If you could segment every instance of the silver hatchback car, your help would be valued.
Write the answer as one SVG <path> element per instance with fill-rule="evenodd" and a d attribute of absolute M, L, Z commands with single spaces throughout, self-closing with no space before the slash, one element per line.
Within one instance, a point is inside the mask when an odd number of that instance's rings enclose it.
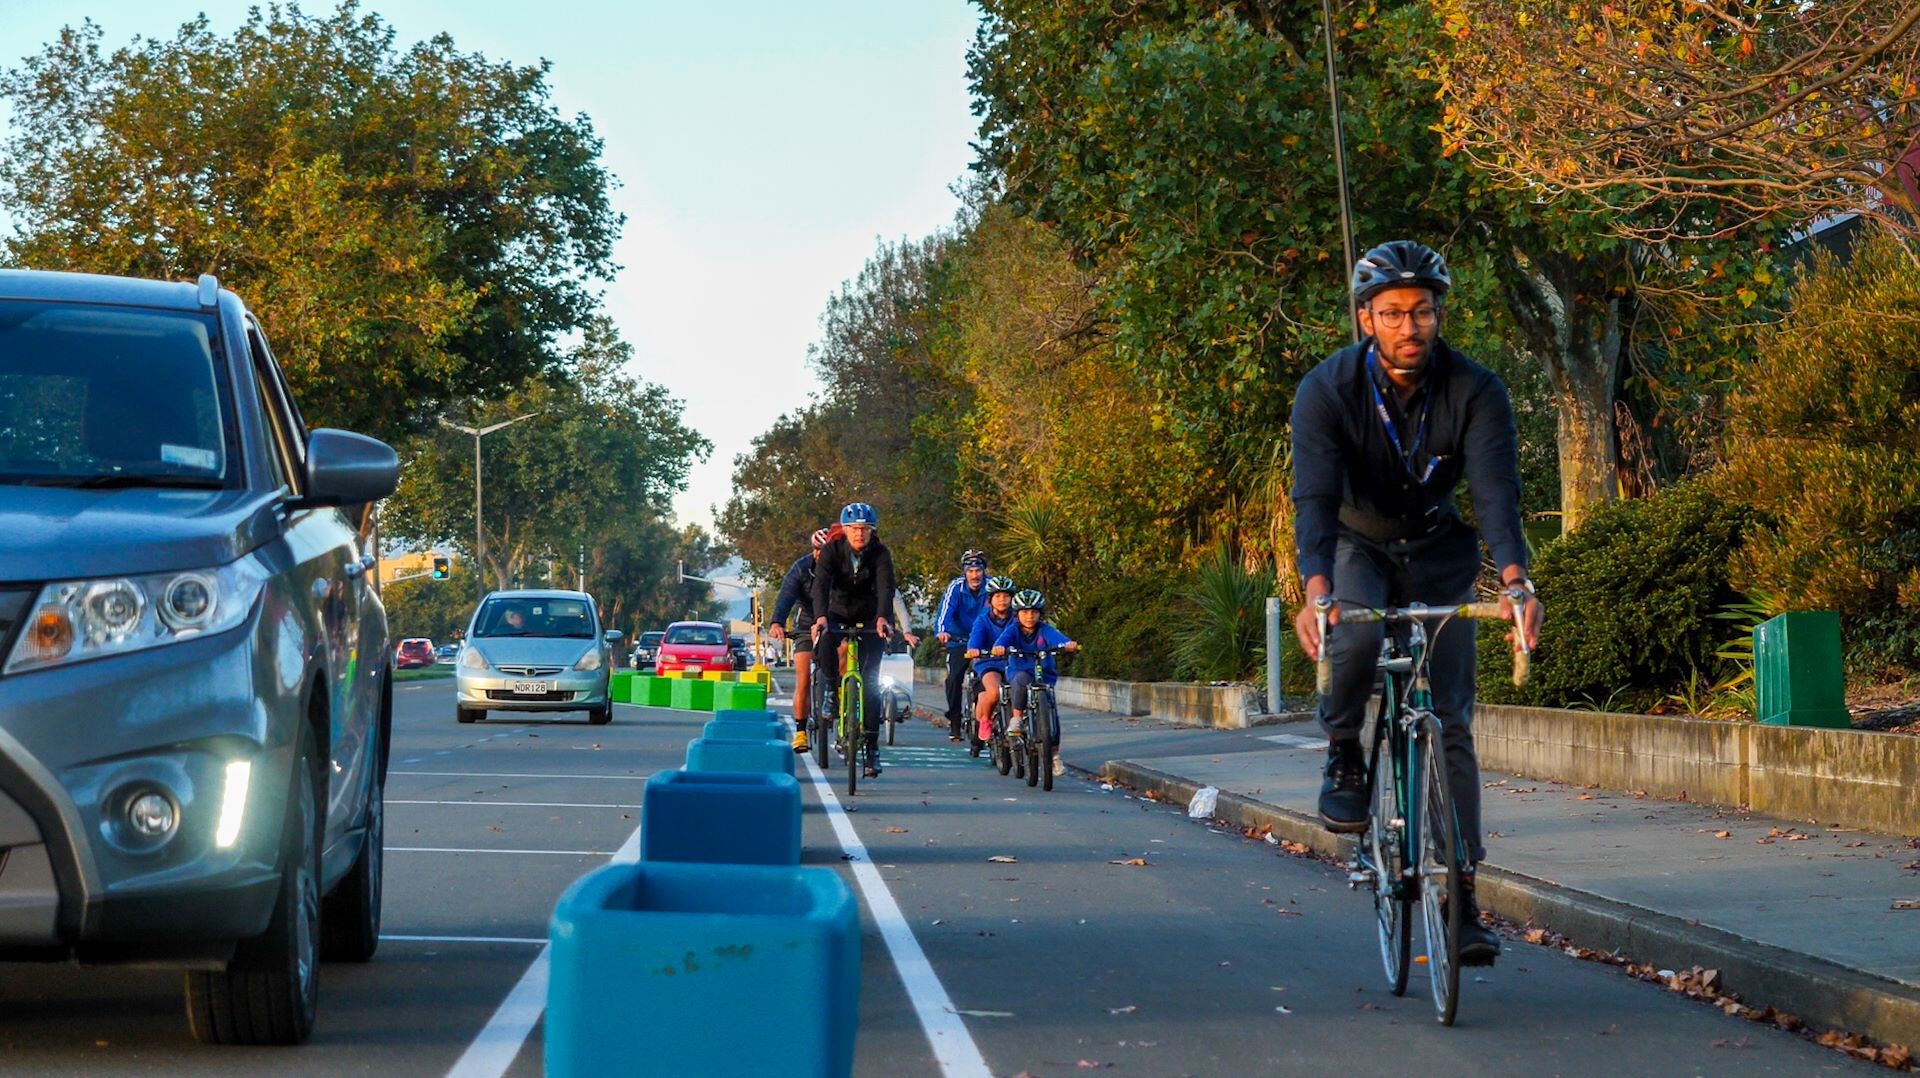
<path fill-rule="evenodd" d="M 457 694 L 456 715 L 458 723 L 473 723 L 489 711 L 587 711 L 593 725 L 611 722 L 612 706 L 609 688 L 612 664 L 612 645 L 623 637 L 619 630 L 601 630 L 596 604 L 584 591 L 518 590 L 490 593 L 475 611 L 456 665 Z"/>

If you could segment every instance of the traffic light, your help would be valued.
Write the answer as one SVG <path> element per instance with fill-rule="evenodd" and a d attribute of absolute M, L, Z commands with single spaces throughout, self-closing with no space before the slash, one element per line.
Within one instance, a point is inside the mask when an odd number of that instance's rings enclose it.
<path fill-rule="evenodd" d="M 437 556 L 432 559 L 431 578 L 435 580 L 444 580 L 450 577 L 450 557 Z"/>

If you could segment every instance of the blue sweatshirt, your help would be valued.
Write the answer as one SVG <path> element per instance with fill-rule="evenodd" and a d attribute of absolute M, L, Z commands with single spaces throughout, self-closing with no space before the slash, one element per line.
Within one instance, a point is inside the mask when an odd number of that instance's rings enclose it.
<path fill-rule="evenodd" d="M 1031 656 L 1021 656 L 1020 651 L 1046 648 L 1057 649 L 1072 641 L 1046 621 L 1041 622 L 1032 634 L 1024 633 L 1016 616 L 998 636 L 994 646 L 1008 648 L 1009 673 L 1035 670 L 1036 660 Z M 1050 655 L 1045 660 L 1040 674 L 1047 685 L 1056 684 L 1058 679 L 1053 659 Z"/>
<path fill-rule="evenodd" d="M 951 582 L 943 594 L 936 622 L 936 632 L 944 632 L 950 636 L 945 646 L 950 649 L 966 648 L 970 630 L 986 607 L 988 598 L 984 580 L 978 589 L 968 589 L 964 574 Z"/>
<path fill-rule="evenodd" d="M 802 616 L 799 628 L 804 632 L 811 624 L 808 608 L 811 597 L 816 558 L 810 551 L 796 561 L 786 573 L 776 600 L 770 624 L 784 624 L 794 607 L 798 605 Z"/>
<path fill-rule="evenodd" d="M 1005 618 L 996 620 L 989 608 L 984 610 L 974 624 L 965 646 L 968 650 L 980 652 L 980 657 L 974 661 L 974 669 L 980 673 L 997 672 L 1005 676 L 1007 665 L 1006 658 L 995 658 L 989 654 L 1005 628 L 1017 620 L 1010 609 Z"/>

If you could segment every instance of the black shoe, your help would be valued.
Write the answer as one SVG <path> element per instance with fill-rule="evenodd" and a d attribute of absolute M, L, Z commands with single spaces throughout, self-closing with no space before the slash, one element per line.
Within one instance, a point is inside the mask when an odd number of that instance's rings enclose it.
<path fill-rule="evenodd" d="M 1367 781 L 1364 757 L 1357 739 L 1330 742 L 1325 778 L 1319 798 L 1318 811 L 1324 826 L 1335 833 L 1354 833 L 1364 831 L 1367 826 L 1366 786 Z"/>
<path fill-rule="evenodd" d="M 863 776 L 867 778 L 875 778 L 880 776 L 882 772 L 877 756 L 873 754 L 868 754 L 863 771 Z"/>
<path fill-rule="evenodd" d="M 1461 966 L 1492 966 L 1500 953 L 1502 944 L 1497 933 L 1481 921 L 1470 874 L 1465 885 L 1463 908 L 1464 919 L 1460 927 L 1458 957 Z"/>

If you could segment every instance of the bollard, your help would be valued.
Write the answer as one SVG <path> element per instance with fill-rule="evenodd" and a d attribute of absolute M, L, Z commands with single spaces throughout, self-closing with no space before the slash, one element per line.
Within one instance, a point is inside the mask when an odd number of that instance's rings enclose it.
<path fill-rule="evenodd" d="M 851 1073 L 858 1014 L 860 947 L 857 907 L 851 890 L 832 869 L 648 862 L 605 866 L 579 879 L 563 893 L 550 920 L 551 961 L 544 1035 L 545 1071 L 554 1078 L 597 1078 L 601 1076 L 788 1075 L 841 1078 Z"/>
<path fill-rule="evenodd" d="M 801 799 L 799 783 L 790 775 L 770 772 L 672 771 L 655 773 L 645 785 L 641 818 L 640 860 L 657 861 L 781 865 L 798 865 L 801 847 Z"/>
<path fill-rule="evenodd" d="M 701 738 L 692 740 L 687 747 L 685 770 L 702 772 L 737 771 L 778 773 L 792 776 L 795 772 L 795 755 L 786 740 L 742 741 Z"/>
<path fill-rule="evenodd" d="M 786 724 L 773 720 L 745 720 L 716 718 L 707 722 L 703 728 L 701 737 L 714 740 L 749 740 L 753 741 L 786 739 L 789 735 Z"/>
<path fill-rule="evenodd" d="M 1268 597 L 1266 601 L 1266 662 L 1267 682 L 1265 711 L 1269 714 L 1280 714 L 1284 709 L 1282 662 L 1284 642 L 1282 601 L 1277 597 Z"/>

